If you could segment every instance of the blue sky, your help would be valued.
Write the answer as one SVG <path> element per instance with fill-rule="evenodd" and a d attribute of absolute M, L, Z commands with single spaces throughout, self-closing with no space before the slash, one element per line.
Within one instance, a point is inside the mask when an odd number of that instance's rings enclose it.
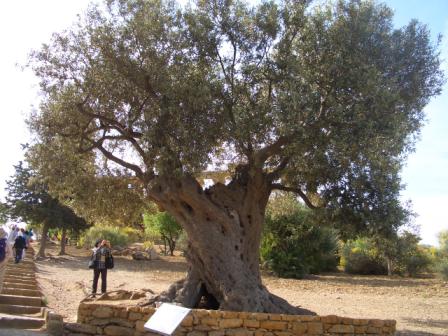
<path fill-rule="evenodd" d="M 448 115 L 447 111 L 448 103 L 448 86 L 446 83 L 442 94 L 431 101 L 425 109 L 427 122 L 421 133 L 421 138 L 417 144 L 415 153 L 411 154 L 402 173 L 402 178 L 407 187 L 402 194 L 404 199 L 412 199 L 414 211 L 418 214 L 416 222 L 421 228 L 420 232 L 424 243 L 437 244 L 436 233 L 443 229 L 448 229 L 448 222 L 445 210 L 448 204 Z M 442 58 L 448 61 L 448 0 L 390 0 L 385 2 L 395 10 L 394 22 L 398 26 L 403 26 L 413 18 L 417 19 L 428 26 L 435 42 L 438 34 L 444 35 L 441 47 Z M 444 61 L 443 67 L 448 77 L 448 62 Z"/>
<path fill-rule="evenodd" d="M 37 82 L 29 71 L 22 71 L 16 64 L 25 64 L 28 51 L 49 40 L 51 33 L 67 27 L 88 4 L 89 0 L 42 0 L 36 1 L 28 0 L 2 1 L 0 15 L 0 40 L 2 44 L 2 53 L 0 53 L 0 91 L 1 103 L 0 142 L 2 159 L 0 163 L 0 196 L 4 195 L 4 181 L 14 173 L 13 166 L 23 157 L 19 144 L 29 141 L 29 135 L 23 121 L 31 106 L 36 104 L 38 91 Z M 416 146 L 416 152 L 410 155 L 402 174 L 403 181 L 407 186 L 403 193 L 403 199 L 411 199 L 414 205 L 414 209 L 419 215 L 415 222 L 421 226 L 420 232 L 424 243 L 437 244 L 436 233 L 443 229 L 448 229 L 448 220 L 446 220 L 445 209 L 448 205 L 448 181 L 447 177 L 448 159 L 448 116 L 445 112 L 448 106 L 448 88 L 446 84 L 442 95 L 433 100 L 425 109 L 428 121 L 421 134 L 421 139 Z M 429 26 L 434 40 L 439 33 L 448 36 L 448 0 L 390 0 L 385 2 L 395 10 L 395 23 L 397 27 L 406 25 L 413 17 Z M 448 40 L 443 40 L 442 57 L 448 59 Z M 448 64 L 444 63 L 444 67 L 448 75 Z"/>

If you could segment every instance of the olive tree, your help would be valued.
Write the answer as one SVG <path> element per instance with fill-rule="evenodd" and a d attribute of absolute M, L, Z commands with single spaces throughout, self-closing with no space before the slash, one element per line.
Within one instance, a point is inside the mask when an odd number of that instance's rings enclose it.
<path fill-rule="evenodd" d="M 129 174 L 113 174 L 108 172 L 107 164 L 95 157 L 94 153 L 79 153 L 66 138 L 59 136 L 40 137 L 39 142 L 29 147 L 26 153 L 26 158 L 32 168 L 37 171 L 41 180 L 45 182 L 49 193 L 54 197 L 68 204 L 81 216 L 92 223 L 119 226 L 129 226 L 144 230 L 143 223 L 143 214 L 148 205 L 142 196 L 142 187 L 138 180 Z"/>
<path fill-rule="evenodd" d="M 403 160 L 412 148 L 424 119 L 423 108 L 432 96 L 438 94 L 443 81 L 436 46 L 432 44 L 426 27 L 414 21 L 399 29 L 393 29 L 391 9 L 370 1 L 341 1 L 321 6 L 305 1 L 267 1 L 255 6 L 236 0 L 199 1 L 182 9 L 170 0 L 108 0 L 103 5 L 91 6 L 82 20 L 69 30 L 54 35 L 51 42 L 32 54 L 31 63 L 41 83 L 45 98 L 39 110 L 29 118 L 31 126 L 41 136 L 61 135 L 68 138 L 82 152 L 94 151 L 108 159 L 115 173 L 131 172 L 143 184 L 145 196 L 170 213 L 185 230 L 189 238 L 188 261 L 191 266 L 185 279 L 173 285 L 160 299 L 179 302 L 188 307 L 195 307 L 204 291 L 221 309 L 267 312 L 300 312 L 284 300 L 270 293 L 262 283 L 259 268 L 259 248 L 267 201 L 274 189 L 296 193 L 309 208 L 328 208 L 334 219 L 343 218 L 356 229 L 382 227 L 376 217 L 400 206 L 395 203 L 401 187 L 398 174 Z M 204 188 L 201 180 L 204 172 L 228 170 L 228 179 Z"/>

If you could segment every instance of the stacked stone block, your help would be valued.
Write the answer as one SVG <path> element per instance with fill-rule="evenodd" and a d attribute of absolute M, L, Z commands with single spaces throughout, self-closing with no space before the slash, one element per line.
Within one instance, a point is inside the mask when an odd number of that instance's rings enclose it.
<path fill-rule="evenodd" d="M 224 336 L 228 335 L 239 336 L 281 336 L 304 335 L 341 336 L 356 335 L 383 336 L 395 334 L 396 324 L 395 320 L 357 319 L 334 316 L 305 316 L 222 311 L 192 310 L 175 331 L 174 336 Z M 97 335 L 120 336 L 151 336 L 156 334 L 146 331 L 143 326 L 156 310 L 150 307 L 121 307 L 113 304 L 81 303 L 78 312 L 78 324 L 66 324 L 67 335 L 86 336 Z"/>

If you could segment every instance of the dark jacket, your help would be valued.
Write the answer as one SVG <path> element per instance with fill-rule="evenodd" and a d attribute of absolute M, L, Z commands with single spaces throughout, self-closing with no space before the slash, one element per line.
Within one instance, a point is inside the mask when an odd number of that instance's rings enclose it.
<path fill-rule="evenodd" d="M 13 247 L 17 249 L 24 249 L 26 246 L 26 242 L 25 238 L 21 236 L 17 236 L 14 243 Z"/>
<path fill-rule="evenodd" d="M 92 258 L 95 262 L 95 269 L 105 269 L 105 261 L 106 257 L 110 257 L 111 255 L 111 251 L 108 247 L 102 246 L 104 247 L 96 248 L 94 249 Z"/>

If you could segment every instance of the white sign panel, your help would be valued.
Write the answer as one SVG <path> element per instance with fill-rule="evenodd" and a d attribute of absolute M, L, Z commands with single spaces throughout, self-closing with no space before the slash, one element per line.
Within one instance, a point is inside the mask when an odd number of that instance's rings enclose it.
<path fill-rule="evenodd" d="M 145 324 L 144 327 L 146 330 L 159 333 L 163 335 L 171 335 L 183 320 L 187 316 L 190 311 L 190 309 L 170 304 L 163 303 Z"/>

